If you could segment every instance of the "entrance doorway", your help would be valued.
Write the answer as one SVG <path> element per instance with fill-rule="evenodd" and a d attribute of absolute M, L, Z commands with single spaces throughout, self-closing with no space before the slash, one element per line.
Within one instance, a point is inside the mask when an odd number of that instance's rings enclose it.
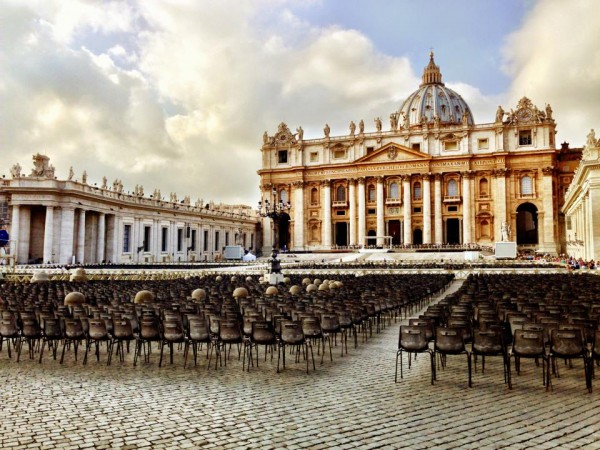
<path fill-rule="evenodd" d="M 335 222 L 335 244 L 338 246 L 348 246 L 348 222 Z"/>
<path fill-rule="evenodd" d="M 375 235 L 376 237 L 376 231 L 374 230 L 369 230 L 367 234 L 367 236 L 374 236 L 372 237 L 374 238 L 368 238 L 366 244 L 368 246 L 375 246 L 376 244 L 376 240 L 374 237 Z"/>
<path fill-rule="evenodd" d="M 526 244 L 538 244 L 538 219 L 536 206 L 530 203 L 522 203 L 517 209 L 517 244 L 521 245 Z"/>
<path fill-rule="evenodd" d="M 450 218 L 446 220 L 446 242 L 449 244 L 460 244 L 460 222 L 458 218 Z"/>
<path fill-rule="evenodd" d="M 278 234 L 276 242 L 278 244 L 278 248 L 283 251 L 287 251 L 289 248 L 289 244 L 290 234 L 289 230 L 290 216 L 286 213 L 282 213 L 277 223 L 277 227 L 276 234 Z"/>
<path fill-rule="evenodd" d="M 413 230 L 413 244 L 417 245 L 421 245 L 423 242 L 423 234 L 422 230 L 417 228 Z"/>
<path fill-rule="evenodd" d="M 392 237 L 391 244 L 394 245 L 400 245 L 401 243 L 400 220 L 391 220 L 389 221 L 388 222 L 388 235 Z"/>

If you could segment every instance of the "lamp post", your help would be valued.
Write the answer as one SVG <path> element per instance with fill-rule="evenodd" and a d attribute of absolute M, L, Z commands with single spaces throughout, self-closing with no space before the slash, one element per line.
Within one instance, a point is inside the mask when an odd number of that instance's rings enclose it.
<path fill-rule="evenodd" d="M 263 201 L 258 201 L 258 209 L 261 217 L 267 217 L 271 219 L 273 223 L 273 233 L 272 252 L 270 262 L 271 265 L 270 274 L 281 274 L 281 267 L 280 262 L 277 258 L 278 250 L 278 227 L 280 219 L 290 210 L 291 206 L 289 202 L 278 201 L 277 196 L 277 191 L 274 187 L 272 190 L 272 202 L 268 198 Z"/>

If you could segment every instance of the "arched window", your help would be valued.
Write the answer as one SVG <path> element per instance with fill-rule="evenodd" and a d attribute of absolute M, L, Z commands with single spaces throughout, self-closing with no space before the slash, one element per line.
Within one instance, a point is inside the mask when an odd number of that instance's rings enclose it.
<path fill-rule="evenodd" d="M 450 197 L 458 197 L 458 184 L 456 180 L 454 179 L 449 179 L 447 183 L 447 196 Z"/>
<path fill-rule="evenodd" d="M 315 187 L 313 187 L 310 192 L 310 201 L 312 205 L 316 205 L 320 203 L 319 202 L 318 189 Z"/>
<path fill-rule="evenodd" d="M 413 199 L 416 200 L 421 200 L 422 198 L 422 194 L 421 183 L 419 182 L 415 182 L 413 185 Z"/>
<path fill-rule="evenodd" d="M 344 186 L 340 185 L 336 187 L 336 201 L 341 202 L 347 201 L 346 200 L 346 190 Z"/>
<path fill-rule="evenodd" d="M 368 187 L 368 202 L 375 202 L 376 200 L 376 189 L 374 185 L 370 184 Z"/>
<path fill-rule="evenodd" d="M 532 178 L 528 175 L 526 175 L 521 178 L 521 195 L 533 195 L 533 187 Z"/>
<path fill-rule="evenodd" d="M 283 189 L 282 189 L 279 194 L 279 200 L 284 203 L 287 203 L 289 200 L 288 194 L 287 190 Z"/>
<path fill-rule="evenodd" d="M 489 193 L 488 185 L 488 181 L 486 178 L 482 178 L 479 183 L 479 191 L 480 197 L 488 197 Z"/>
<path fill-rule="evenodd" d="M 392 199 L 399 199 L 399 187 L 397 183 L 396 182 L 392 182 L 389 186 L 389 193 L 388 197 Z"/>

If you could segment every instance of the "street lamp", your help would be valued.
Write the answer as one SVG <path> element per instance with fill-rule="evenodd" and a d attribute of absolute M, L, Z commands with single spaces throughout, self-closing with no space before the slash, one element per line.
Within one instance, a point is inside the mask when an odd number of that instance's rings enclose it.
<path fill-rule="evenodd" d="M 281 269 L 280 262 L 277 258 L 278 251 L 278 247 L 277 243 L 278 239 L 278 226 L 281 219 L 291 208 L 290 202 L 284 202 L 281 198 L 278 202 L 276 188 L 272 188 L 272 202 L 268 198 L 263 201 L 258 201 L 258 208 L 260 216 L 270 218 L 273 222 L 273 236 L 272 253 L 270 261 L 271 265 L 271 274 L 281 274 Z"/>

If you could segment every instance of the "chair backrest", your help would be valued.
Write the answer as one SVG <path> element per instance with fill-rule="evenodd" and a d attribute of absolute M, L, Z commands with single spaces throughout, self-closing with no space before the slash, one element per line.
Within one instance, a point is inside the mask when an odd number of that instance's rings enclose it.
<path fill-rule="evenodd" d="M 167 341 L 182 341 L 184 338 L 184 332 L 182 322 L 179 320 L 175 320 L 171 321 L 166 321 L 163 325 L 163 338 Z"/>
<path fill-rule="evenodd" d="M 465 351 L 465 346 L 463 336 L 463 328 L 443 327 L 438 327 L 435 331 L 435 350 L 444 353 L 460 353 Z"/>
<path fill-rule="evenodd" d="M 89 324 L 88 335 L 90 339 L 98 340 L 103 339 L 108 339 L 108 331 L 106 325 L 105 319 L 95 319 L 93 318 L 88 320 Z"/>
<path fill-rule="evenodd" d="M 82 320 L 78 319 L 65 319 L 64 324 L 65 322 L 65 337 L 71 339 L 83 339 L 85 335 Z"/>
<path fill-rule="evenodd" d="M 132 325 L 131 320 L 125 317 L 121 317 L 120 319 L 113 319 L 113 325 L 112 330 L 113 336 L 117 339 L 133 339 L 134 334 L 133 333 L 133 329 Z"/>
<path fill-rule="evenodd" d="M 297 322 L 291 321 L 285 321 L 281 323 L 281 339 L 284 344 L 290 344 L 295 345 L 304 343 L 305 338 L 303 333 L 301 324 Z"/>
<path fill-rule="evenodd" d="M 160 333 L 160 324 L 157 316 L 143 316 L 140 323 L 140 337 L 145 340 L 158 340 L 161 338 Z"/>
<path fill-rule="evenodd" d="M 544 335 L 543 331 L 527 330 L 518 329 L 514 331 L 513 344 L 513 352 L 519 356 L 531 357 L 545 354 Z"/>
<path fill-rule="evenodd" d="M 12 338 L 17 336 L 19 331 L 17 324 L 16 316 L 7 316 L 7 318 L 3 318 L 0 322 L 0 336 L 4 337 L 8 337 Z"/>
<path fill-rule="evenodd" d="M 552 354 L 562 357 L 576 356 L 583 355 L 585 348 L 581 330 L 576 329 L 570 330 L 560 330 L 552 330 L 551 339 L 551 350 Z"/>
<path fill-rule="evenodd" d="M 485 355 L 493 355 L 502 353 L 504 351 L 504 347 L 502 330 L 499 328 L 483 330 L 473 330 L 473 343 L 472 348 L 474 353 Z"/>
<path fill-rule="evenodd" d="M 338 317 L 336 314 L 322 314 L 320 319 L 321 323 L 321 327 L 324 332 L 332 332 L 334 333 L 340 330 L 340 325 Z"/>
<path fill-rule="evenodd" d="M 306 337 L 321 337 L 323 335 L 319 319 L 316 317 L 304 317 L 301 322 L 302 326 L 302 331 Z"/>
<path fill-rule="evenodd" d="M 37 319 L 33 318 L 26 318 L 22 320 L 21 330 L 22 336 L 26 337 L 35 338 L 41 336 L 41 330 Z"/>
<path fill-rule="evenodd" d="M 429 347 L 429 339 L 427 335 L 428 330 L 428 326 L 402 325 L 399 330 L 399 336 L 398 349 L 400 349 L 411 352 L 419 352 L 427 350 Z"/>
<path fill-rule="evenodd" d="M 48 317 L 44 319 L 43 326 L 43 334 L 46 338 L 53 339 L 61 339 L 63 335 L 60 320 L 61 319 Z"/>
<path fill-rule="evenodd" d="M 273 327 L 271 323 L 267 321 L 253 321 L 252 324 L 251 338 L 253 342 L 260 344 L 273 344 L 275 341 L 275 333 Z"/>
<path fill-rule="evenodd" d="M 223 342 L 236 342 L 241 341 L 242 337 L 240 327 L 238 322 L 234 320 L 221 320 L 219 327 L 219 339 Z"/>
<path fill-rule="evenodd" d="M 202 317 L 190 317 L 188 327 L 188 336 L 191 340 L 199 342 L 206 342 L 210 341 L 210 335 L 208 327 L 206 320 Z"/>
<path fill-rule="evenodd" d="M 433 340 L 434 336 L 434 319 L 430 317 L 422 317 L 418 318 L 409 318 L 409 326 L 418 326 L 426 328 L 426 335 L 428 340 Z"/>

